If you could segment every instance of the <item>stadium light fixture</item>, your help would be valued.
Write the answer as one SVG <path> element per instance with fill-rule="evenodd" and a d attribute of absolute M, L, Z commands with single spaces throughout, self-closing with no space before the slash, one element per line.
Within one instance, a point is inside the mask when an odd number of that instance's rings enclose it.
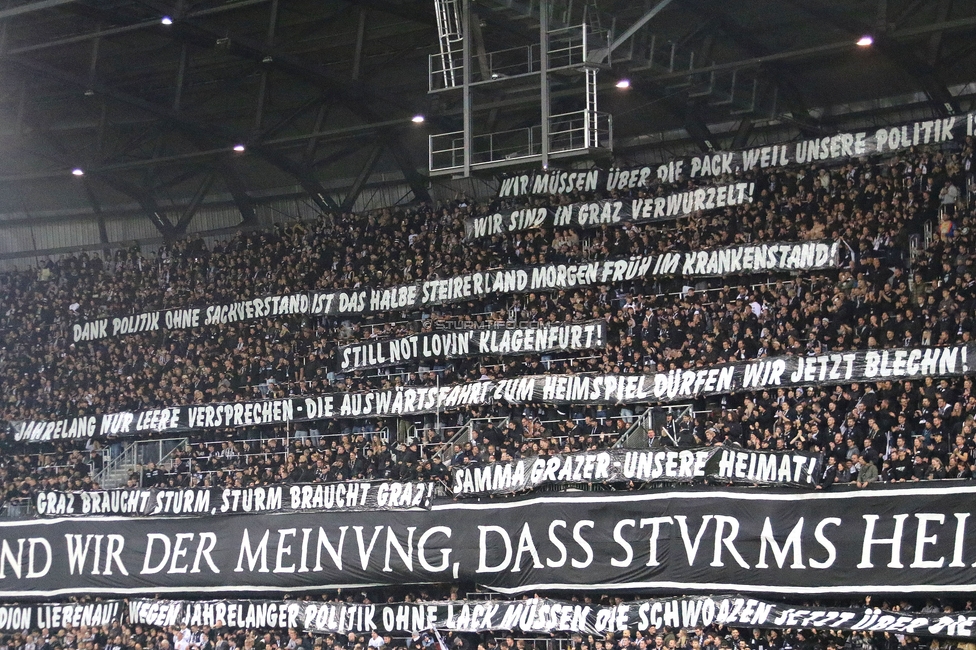
<path fill-rule="evenodd" d="M 237 144 L 233 146 L 233 151 L 240 153 L 243 153 L 246 149 L 245 145 L 243 144 Z"/>
<path fill-rule="evenodd" d="M 421 114 L 417 114 L 411 118 L 411 121 L 416 124 L 420 124 L 424 122 L 425 121 L 425 117 Z"/>
<path fill-rule="evenodd" d="M 872 35 L 863 35 L 857 42 L 856 40 L 856 45 L 860 47 L 868 47 L 872 45 L 874 41 Z"/>
<path fill-rule="evenodd" d="M 73 176 L 79 177 L 84 175 L 84 171 L 80 168 L 73 168 L 71 172 Z"/>
<path fill-rule="evenodd" d="M 629 79 L 620 79 L 616 84 L 617 89 L 628 89 L 631 87 L 631 83 Z"/>
<path fill-rule="evenodd" d="M 161 24 L 168 26 L 173 24 L 173 20 L 170 16 L 166 15 L 168 16 L 163 16 L 161 19 Z"/>

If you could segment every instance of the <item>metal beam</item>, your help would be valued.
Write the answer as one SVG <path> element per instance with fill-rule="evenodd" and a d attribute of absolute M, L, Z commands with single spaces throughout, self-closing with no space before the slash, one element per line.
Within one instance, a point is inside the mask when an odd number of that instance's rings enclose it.
<path fill-rule="evenodd" d="M 211 44 L 219 39 L 226 39 L 229 44 L 229 53 L 258 64 L 266 64 L 331 93 L 334 98 L 350 108 L 353 112 L 370 119 L 375 118 L 374 105 L 391 105 L 390 94 L 374 90 L 362 81 L 350 81 L 348 77 L 334 76 L 311 64 L 305 59 L 284 52 L 263 42 L 254 40 L 241 35 L 229 32 L 225 28 L 212 27 L 202 21 L 189 17 L 176 23 L 160 33 L 175 40 L 196 44 L 205 42 Z M 139 3 L 158 11 L 163 11 L 157 3 L 146 0 Z"/>
<path fill-rule="evenodd" d="M 205 169 L 195 166 L 187 169 L 164 181 L 155 184 L 151 189 L 154 192 L 158 192 L 161 190 L 168 189 L 184 183 L 206 171 Z"/>
<path fill-rule="evenodd" d="M 365 38 L 367 8 L 361 7 L 359 12 L 355 47 L 354 52 L 351 79 L 358 80 L 360 75 L 362 55 Z"/>
<path fill-rule="evenodd" d="M 38 0 L 38 1 L 11 8 L 0 10 L 0 20 L 4 20 L 16 16 L 69 4 L 77 0 Z"/>
<path fill-rule="evenodd" d="M 928 55 L 925 59 L 929 65 L 934 66 L 938 61 L 942 46 L 944 31 L 934 32 L 930 37 L 928 47 Z M 951 9 L 952 4 L 952 0 L 939 0 L 937 12 L 937 21 L 943 22 L 947 19 Z"/>
<path fill-rule="evenodd" d="M 361 143 L 353 143 L 331 152 L 308 163 L 312 168 L 317 168 L 333 164 L 345 158 L 362 149 Z"/>
<path fill-rule="evenodd" d="M 936 69 L 907 48 L 895 45 L 886 35 L 876 37 L 873 47 L 911 78 L 930 98 L 933 109 L 939 114 L 944 116 L 961 112 L 961 108 L 950 92 Z M 812 4 L 806 0 L 789 0 L 792 4 L 812 16 L 829 24 L 833 27 L 849 34 L 854 38 L 865 33 L 870 33 L 872 25 L 848 16 L 840 16 L 829 10 Z M 936 23 L 942 25 L 948 24 L 943 20 Z M 939 29 L 933 29 L 931 33 L 938 33 Z"/>
<path fill-rule="evenodd" d="M 210 189 L 216 176 L 215 172 L 212 171 L 206 175 L 189 203 L 184 210 L 174 228 L 175 233 L 178 237 L 184 235 L 189 224 L 201 205 L 207 193 Z"/>
<path fill-rule="evenodd" d="M 693 70 L 697 74 L 726 71 L 738 68 L 764 65 L 773 62 L 809 58 L 853 51 L 855 47 L 852 40 L 846 39 L 842 41 L 804 48 L 789 50 L 768 55 L 709 65 Z M 976 16 L 902 29 L 886 34 L 885 40 L 889 42 L 905 40 L 939 31 L 952 31 L 970 29 L 976 26 Z M 687 69 L 653 76 L 655 80 L 664 81 L 688 76 Z"/>
<path fill-rule="evenodd" d="M 99 82 L 94 82 L 91 87 L 95 92 L 154 115 L 191 138 L 203 142 L 211 142 L 216 136 L 226 140 L 228 148 L 237 140 L 217 127 L 198 123 L 172 111 Z M 323 211 L 337 208 L 336 204 L 309 170 L 266 146 L 254 145 L 249 150 L 277 168 L 294 177 Z M 34 60 L 23 57 L 7 57 L 8 61 L 14 62 L 25 68 L 77 86 L 87 87 L 86 81 L 73 74 Z"/>
<path fill-rule="evenodd" d="M 346 212 L 351 211 L 363 189 L 382 153 L 384 148 L 382 142 L 377 142 L 370 152 L 364 164 L 340 206 L 340 212 Z"/>
<path fill-rule="evenodd" d="M 928 2 L 930 0 L 914 0 L 910 3 L 899 12 L 898 16 L 895 17 L 892 23 L 895 28 L 899 27 L 903 22 L 913 14 L 917 12 L 920 7 Z"/>
<path fill-rule="evenodd" d="M 257 225 L 257 218 L 253 201 L 247 192 L 244 184 L 239 175 L 233 167 L 233 163 L 225 158 L 218 158 L 216 165 L 218 171 L 221 175 L 224 184 L 241 216 L 241 226 L 248 226 Z"/>
<path fill-rule="evenodd" d="M 327 100 L 327 96 L 323 94 L 315 97 L 305 102 L 274 124 L 266 128 L 259 133 L 257 137 L 257 141 L 267 141 L 267 140 L 292 124 L 300 117 L 312 108 L 320 105 Z M 312 130 L 317 131 L 320 126 Z"/>
<path fill-rule="evenodd" d="M 328 104 L 322 103 L 319 107 L 313 128 L 313 132 L 312 136 L 308 138 L 302 159 L 306 165 L 310 164 L 315 154 L 318 144 L 319 137 L 316 134 L 321 130 L 326 116 L 330 108 Z"/>
<path fill-rule="evenodd" d="M 661 0 L 642 16 L 610 44 L 608 55 L 621 46 L 641 28 L 655 16 L 670 4 L 671 0 Z"/>
<path fill-rule="evenodd" d="M 350 0 L 353 4 L 419 23 L 431 26 L 436 26 L 435 15 L 430 2 L 391 3 L 380 0 Z"/>
<path fill-rule="evenodd" d="M 148 29 L 158 29 L 160 25 L 158 18 L 137 23 L 66 37 L 14 49 L 6 53 L 11 54 L 22 54 L 85 41 L 105 36 L 110 36 Z M 197 18 L 237 10 L 251 6 L 265 3 L 271 0 L 241 0 L 186 14 L 187 18 Z M 63 0 L 58 4 L 67 4 L 75 0 Z M 4 15 L 0 13 L 0 20 Z"/>
<path fill-rule="evenodd" d="M 185 78 L 186 72 L 189 62 L 189 57 L 188 46 L 184 44 L 181 47 L 174 92 L 174 96 L 172 108 L 174 112 L 179 112 L 181 109 L 182 95 L 185 83 Z"/>
<path fill-rule="evenodd" d="M 385 143 L 389 149 L 412 191 L 416 200 L 424 202 L 431 202 L 431 197 L 427 188 L 428 181 L 426 176 L 420 173 L 415 165 L 409 152 L 399 139 L 391 138 Z"/>
<path fill-rule="evenodd" d="M 548 169 L 550 141 L 551 96 L 549 66 L 549 28 L 550 6 L 547 2 L 539 2 L 540 74 L 540 138 L 541 142 L 540 151 L 540 156 L 543 169 Z M 470 79 L 468 72 L 470 66 L 468 61 L 469 51 L 465 51 L 465 58 L 466 72 L 465 85 L 469 85 Z M 465 176 L 469 175 L 470 167 L 468 162 L 472 152 L 466 154 L 466 165 Z M 471 145 L 466 140 L 464 149 L 468 150 Z M 464 43 L 467 45 L 467 36 Z"/>
<path fill-rule="evenodd" d="M 751 56 L 756 57 L 767 56 L 771 54 L 764 43 L 750 34 L 747 26 L 743 25 L 732 16 L 723 10 L 723 4 L 704 0 L 688 0 L 690 8 L 700 13 L 710 15 L 723 35 Z M 808 108 L 799 89 L 789 80 L 792 76 L 783 61 L 772 61 L 760 66 L 769 72 L 769 80 L 778 91 L 793 116 L 794 121 L 803 134 L 811 137 L 820 133 L 819 127 L 810 120 Z"/>
<path fill-rule="evenodd" d="M 338 209 L 338 205 L 320 183 L 304 165 L 295 162 L 274 150 L 264 145 L 252 145 L 249 150 L 260 156 L 271 164 L 294 177 L 308 194 L 314 203 L 325 213 Z"/>
<path fill-rule="evenodd" d="M 108 254 L 109 250 L 109 241 L 106 224 L 100 203 L 95 194 L 88 179 L 82 179 L 82 187 L 88 201 L 96 218 L 99 234 L 99 240 L 104 245 L 103 252 Z"/>
<path fill-rule="evenodd" d="M 101 173 L 89 173 L 101 182 L 130 197 L 138 202 L 143 212 L 155 226 L 162 236 L 167 240 L 175 239 L 177 234 L 172 224 L 158 205 L 151 193 L 114 175 Z"/>
<path fill-rule="evenodd" d="M 749 138 L 753 130 L 754 123 L 752 119 L 744 118 L 740 123 L 733 138 L 730 148 L 732 151 L 743 149 L 746 147 Z"/>
<path fill-rule="evenodd" d="M 230 39 L 230 52 L 247 59 L 272 66 L 316 86 L 368 123 L 373 123 L 381 121 L 374 107 L 391 105 L 390 95 L 373 89 L 361 81 L 332 76 L 320 68 L 310 65 L 303 59 L 280 51 L 270 46 L 224 30 L 212 28 L 190 18 L 178 22 L 164 32 L 173 38 L 196 40 L 202 35 L 210 39 Z M 429 194 L 417 168 L 406 169 L 403 165 L 411 159 L 395 135 L 389 134 L 393 141 L 388 143 L 396 161 L 418 200 L 429 200 Z M 315 180 L 312 185 L 318 185 L 319 189 L 309 193 L 319 206 L 333 202 Z M 156 3 L 149 0 L 140 0 L 141 4 L 160 10 Z M 307 176 L 299 180 L 304 187 L 314 180 Z M 288 166 L 291 174 L 298 168 L 293 162 Z M 264 148 L 262 155 L 268 156 L 268 150 Z"/>
<path fill-rule="evenodd" d="M 119 192 L 128 196 L 137 202 L 145 215 L 150 220 L 165 239 L 171 239 L 174 235 L 174 229 L 164 213 L 159 207 L 151 191 L 146 190 L 117 177 L 95 171 L 87 171 L 86 176 L 96 178 Z M 52 137 L 49 133 L 42 131 L 37 131 L 39 137 L 48 142 L 58 158 L 66 158 L 68 155 L 60 141 Z M 74 162 L 69 160 L 68 165 Z"/>
<path fill-rule="evenodd" d="M 268 76 L 269 72 L 267 67 L 262 67 L 260 75 L 259 87 L 257 93 L 252 133 L 256 136 L 261 132 L 264 115 L 267 92 Z M 269 47 L 273 45 L 277 27 L 279 11 L 278 10 L 279 4 L 278 0 L 271 0 L 271 5 L 269 9 L 269 16 L 268 25 L 265 42 Z"/>

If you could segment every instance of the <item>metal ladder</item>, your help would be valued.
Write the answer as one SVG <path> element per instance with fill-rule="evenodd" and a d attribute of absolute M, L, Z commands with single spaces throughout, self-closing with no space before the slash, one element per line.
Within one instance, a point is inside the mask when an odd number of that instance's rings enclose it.
<path fill-rule="evenodd" d="M 599 146 L 599 137 L 597 117 L 598 108 L 597 101 L 597 68 L 588 66 L 585 70 L 585 92 L 586 96 L 584 145 L 587 149 Z M 584 24 L 584 36 L 586 27 Z"/>
<path fill-rule="evenodd" d="M 435 14 L 438 32 L 440 54 L 445 87 L 457 87 L 459 83 L 456 73 L 462 66 L 461 60 L 463 36 L 461 10 L 458 0 L 434 0 Z"/>

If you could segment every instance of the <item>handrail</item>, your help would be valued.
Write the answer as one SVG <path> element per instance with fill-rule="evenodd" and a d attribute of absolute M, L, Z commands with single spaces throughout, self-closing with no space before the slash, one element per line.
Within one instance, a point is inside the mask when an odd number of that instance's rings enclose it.
<path fill-rule="evenodd" d="M 462 445 L 470 441 L 470 435 L 477 422 L 500 422 L 501 427 L 506 426 L 509 420 L 509 416 L 492 416 L 481 418 L 472 418 L 451 438 L 442 444 L 440 448 L 436 453 L 440 454 L 445 463 L 450 466 L 452 458 L 451 452 L 455 445 Z"/>
<path fill-rule="evenodd" d="M 669 414 L 675 416 L 675 419 L 682 417 L 686 414 L 693 414 L 693 406 L 689 404 L 674 404 L 672 405 L 661 405 L 646 409 L 612 447 L 616 449 L 624 448 L 629 449 L 644 449 L 648 447 L 647 440 L 647 435 L 650 430 L 658 428 L 658 419 L 665 418 Z M 669 444 L 677 447 L 676 441 L 671 440 Z"/>
<path fill-rule="evenodd" d="M 180 442 L 176 445 L 156 462 L 157 465 L 162 465 L 171 459 L 177 450 L 183 449 L 188 445 L 188 440 L 187 436 L 182 438 L 170 439 L 157 441 L 160 443 L 165 442 L 168 440 L 179 440 Z M 160 450 L 162 450 L 162 444 L 160 444 Z"/>
<path fill-rule="evenodd" d="M 103 464 L 102 470 L 93 477 L 94 482 L 103 487 L 107 485 L 110 477 L 117 471 L 123 468 L 127 463 L 125 459 L 135 459 L 135 448 L 141 441 L 137 440 L 130 443 L 123 448 L 122 453 L 116 455 Z"/>
<path fill-rule="evenodd" d="M 115 478 L 121 473 L 128 475 L 134 472 L 142 465 L 151 462 L 161 465 L 171 458 L 177 449 L 184 448 L 188 442 L 188 437 L 145 440 L 136 440 L 125 446 L 122 452 L 105 464 L 94 480 L 99 486 L 105 488 L 117 487 Z M 145 461 L 146 451 L 151 446 L 155 446 L 158 450 L 158 457 L 150 461 Z M 165 443 L 175 443 L 164 455 L 163 450 Z M 140 474 L 140 484 L 143 479 Z"/>
<path fill-rule="evenodd" d="M 647 433 L 653 425 L 653 412 L 651 408 L 648 408 L 636 418 L 630 427 L 619 438 L 612 448 L 638 448 L 638 436 L 645 440 Z"/>

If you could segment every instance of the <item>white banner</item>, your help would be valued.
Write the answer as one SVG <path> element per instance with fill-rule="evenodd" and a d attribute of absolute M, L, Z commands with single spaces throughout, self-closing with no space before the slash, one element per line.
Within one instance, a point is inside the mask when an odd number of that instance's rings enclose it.
<path fill-rule="evenodd" d="M 810 163 L 834 163 L 876 154 L 888 154 L 919 145 L 936 145 L 974 135 L 974 112 L 962 116 L 950 116 L 867 130 L 845 132 L 806 140 L 788 142 L 732 152 L 714 152 L 674 159 L 666 163 L 626 169 L 555 170 L 544 173 L 526 173 L 506 177 L 501 182 L 498 193 L 500 198 L 536 195 L 565 195 L 575 192 L 608 192 L 633 190 L 646 186 L 654 177 L 673 184 L 683 179 L 706 181 L 752 169 L 772 169 Z"/>
<path fill-rule="evenodd" d="M 704 277 L 734 274 L 801 272 L 836 267 L 839 263 L 839 243 L 827 241 L 775 242 L 605 260 L 499 269 L 384 288 L 366 288 L 346 291 L 316 292 L 245 300 L 223 305 L 168 310 L 115 318 L 106 318 L 72 325 L 71 340 L 76 343 L 135 333 L 227 324 L 262 318 L 272 318 L 300 314 L 325 315 L 365 314 L 415 310 L 431 306 L 476 300 L 491 296 L 555 290 L 627 282 L 642 278 L 665 277 Z"/>
<path fill-rule="evenodd" d="M 452 330 L 421 333 L 382 341 L 370 341 L 342 346 L 336 349 L 336 372 L 342 372 L 407 364 L 439 358 L 447 359 L 471 356 L 494 356 L 544 354 L 561 351 L 575 351 L 603 348 L 607 345 L 607 325 L 605 321 L 596 320 L 583 323 L 565 323 L 541 327 L 537 326 L 529 327 Z"/>

